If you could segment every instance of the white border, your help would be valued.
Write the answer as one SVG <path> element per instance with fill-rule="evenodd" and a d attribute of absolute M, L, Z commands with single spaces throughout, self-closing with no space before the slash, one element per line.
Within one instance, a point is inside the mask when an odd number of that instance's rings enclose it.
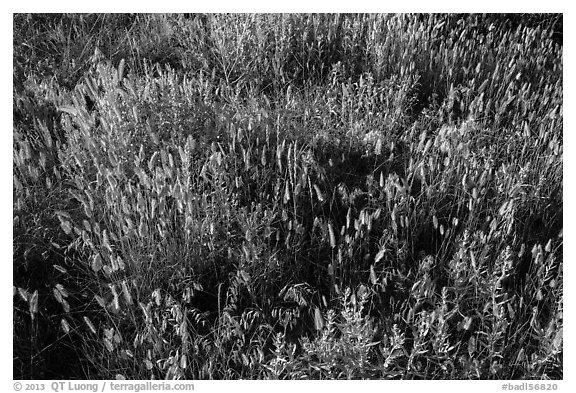
<path fill-rule="evenodd" d="M 156 2 L 142 3 L 101 0 L 90 3 L 75 1 L 32 1 L 2 5 L 10 11 L 0 13 L 0 27 L 2 31 L 2 48 L 6 58 L 2 65 L 2 122 L 5 131 L 0 134 L 1 163 L 0 184 L 4 184 L 5 192 L 1 194 L 0 232 L 2 259 L 6 270 L 11 269 L 12 231 L 12 192 L 8 189 L 12 182 L 12 101 L 11 86 L 12 64 L 7 58 L 12 52 L 12 12 L 19 12 L 194 12 L 425 12 L 564 12 L 564 89 L 565 108 L 574 108 L 574 74 L 576 70 L 573 51 L 574 25 L 575 20 L 567 2 L 551 1 L 508 2 L 491 0 L 474 2 L 458 1 L 413 1 L 409 2 L 341 1 L 292 0 L 287 2 L 238 1 L 182 2 Z M 197 381 L 196 391 L 235 389 L 241 391 L 263 391 L 268 392 L 272 389 L 303 389 L 311 391 L 322 389 L 346 392 L 359 387 L 372 391 L 380 391 L 384 389 L 448 391 L 489 392 L 501 391 L 501 384 L 510 381 L 367 381 L 361 382 L 339 381 L 288 381 L 284 382 L 256 381 L 207 382 Z M 576 175 L 574 148 L 576 128 L 572 109 L 564 112 L 564 138 L 565 162 L 564 200 L 569 202 L 564 209 L 564 221 L 568 224 L 564 230 L 565 242 L 564 270 L 565 268 L 564 381 L 550 381 L 558 383 L 559 389 L 565 391 L 575 380 L 572 370 L 576 370 L 574 359 L 574 339 L 571 333 L 574 328 L 574 291 L 570 284 L 574 276 L 573 222 L 576 205 L 570 202 L 576 200 L 571 176 Z M 2 277 L 0 300 L 3 314 L 11 321 L 0 324 L 1 334 L 5 341 L 0 359 L 1 381 L 0 386 L 12 392 L 12 341 L 8 341 L 12 334 L 12 303 L 11 298 L 12 274 L 4 273 Z"/>

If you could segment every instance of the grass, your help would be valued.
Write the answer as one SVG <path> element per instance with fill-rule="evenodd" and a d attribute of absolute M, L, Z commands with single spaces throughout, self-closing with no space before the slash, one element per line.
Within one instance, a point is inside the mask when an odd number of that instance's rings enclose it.
<path fill-rule="evenodd" d="M 161 379 L 561 379 L 563 375 L 563 254 L 562 17 L 557 15 L 242 15 L 14 15 L 13 247 L 14 289 L 14 378 Z"/>

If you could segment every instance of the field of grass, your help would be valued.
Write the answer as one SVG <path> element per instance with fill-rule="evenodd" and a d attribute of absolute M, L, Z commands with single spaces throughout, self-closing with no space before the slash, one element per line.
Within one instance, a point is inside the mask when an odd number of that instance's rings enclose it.
<path fill-rule="evenodd" d="M 13 377 L 17 379 L 557 379 L 563 378 L 563 110 L 562 15 L 379 15 L 289 14 L 226 15 L 14 14 L 13 89 Z"/>

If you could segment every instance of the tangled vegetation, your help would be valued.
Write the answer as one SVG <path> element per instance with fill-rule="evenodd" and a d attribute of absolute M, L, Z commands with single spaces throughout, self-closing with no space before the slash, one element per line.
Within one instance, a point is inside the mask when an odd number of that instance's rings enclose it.
<path fill-rule="evenodd" d="M 13 158 L 13 254 L 14 378 L 195 379 L 562 379 L 563 303 L 563 150 L 562 17 L 558 15 L 263 15 L 14 15 Z"/>

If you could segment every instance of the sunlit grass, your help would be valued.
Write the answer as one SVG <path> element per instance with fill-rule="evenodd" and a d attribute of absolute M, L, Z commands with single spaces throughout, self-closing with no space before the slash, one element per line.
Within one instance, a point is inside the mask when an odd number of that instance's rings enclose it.
<path fill-rule="evenodd" d="M 66 378 L 191 379 L 281 378 L 348 379 L 479 379 L 562 378 L 563 280 L 563 221 L 562 52 L 549 17 L 519 19 L 517 27 L 497 17 L 436 15 L 241 15 L 35 16 L 15 15 L 14 154 L 14 378 Z M 37 41 L 40 32 L 49 38 Z"/>

